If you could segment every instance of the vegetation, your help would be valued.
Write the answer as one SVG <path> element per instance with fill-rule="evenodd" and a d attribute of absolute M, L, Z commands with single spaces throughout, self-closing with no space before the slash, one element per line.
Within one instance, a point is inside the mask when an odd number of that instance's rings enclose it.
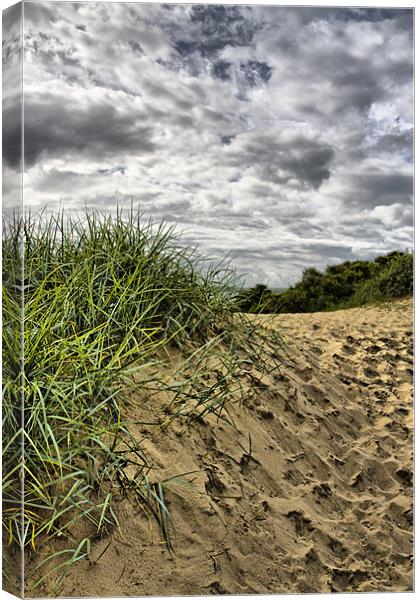
<path fill-rule="evenodd" d="M 90 540 L 105 535 L 119 525 L 113 500 L 116 490 L 131 489 L 147 512 L 158 520 L 164 542 L 170 548 L 170 515 L 164 498 L 170 486 L 185 481 L 182 473 L 166 481 L 155 480 L 152 467 L 127 416 L 130 393 L 136 389 L 153 401 L 155 393 L 166 396 L 165 419 L 155 419 L 157 433 L 179 418 L 187 426 L 211 413 L 229 420 L 226 409 L 229 401 L 246 402 L 239 375 L 246 364 L 257 361 L 264 376 L 264 353 L 278 346 L 265 331 L 234 314 L 235 304 L 233 274 L 223 265 L 210 264 L 190 249 L 181 248 L 173 231 L 150 223 L 144 225 L 139 214 L 132 211 L 127 216 L 119 212 L 116 219 L 88 213 L 82 218 L 17 216 L 3 224 L 3 525 L 11 545 L 33 555 L 59 537 L 61 549 L 34 564 L 41 576 L 31 592 L 38 592 L 45 578 L 66 571 L 76 560 L 90 560 Z M 169 380 L 160 379 L 160 365 L 170 367 L 169 350 L 176 345 L 184 358 Z M 75 525 L 83 520 L 86 535 L 82 540 Z M 5 560 L 5 579 L 9 575 Z M 21 309 L 25 318 L 22 329 Z"/>
<path fill-rule="evenodd" d="M 312 312 L 352 307 L 409 295 L 413 293 L 413 254 L 394 251 L 384 256 L 380 256 L 371 261 L 347 261 L 337 265 L 328 266 L 323 274 L 315 268 L 309 268 L 304 271 L 301 280 L 295 285 L 280 294 L 274 293 L 261 283 L 250 289 L 242 291 L 237 297 L 238 309 L 245 312 L 258 313 L 283 313 Z"/>
<path fill-rule="evenodd" d="M 260 388 L 254 372 L 251 386 L 244 386 L 251 365 L 257 365 L 258 377 L 263 377 L 282 343 L 275 331 L 255 324 L 236 312 L 288 312 L 321 310 L 391 298 L 413 292 L 412 255 L 395 252 L 371 261 L 348 262 L 327 268 L 324 274 L 312 268 L 305 270 L 301 281 L 282 294 L 274 294 L 263 284 L 237 294 L 234 275 L 225 264 L 216 265 L 201 258 L 194 250 L 182 248 L 172 229 L 144 222 L 136 211 L 113 218 L 92 213 L 76 219 L 65 216 L 17 216 L 3 223 L 3 526 L 11 546 L 35 557 L 33 564 L 40 574 L 30 593 L 38 593 L 46 578 L 56 577 L 57 582 L 76 560 L 90 560 L 90 540 L 106 535 L 119 525 L 114 500 L 116 492 L 129 490 L 159 525 L 164 544 L 171 549 L 171 517 L 165 500 L 173 485 L 188 486 L 188 474 L 178 473 L 164 481 L 158 481 L 134 427 L 140 424 L 128 418 L 132 392 L 152 403 L 165 401 L 152 424 L 156 436 L 176 419 L 186 432 L 192 423 L 212 414 L 231 423 L 228 408 L 230 402 L 251 403 Z M 36 561 L 37 553 L 59 538 L 61 548 Z M 172 349 L 176 347 L 182 362 L 171 363 Z M 6 585 L 10 571 L 6 557 L 4 562 Z"/>

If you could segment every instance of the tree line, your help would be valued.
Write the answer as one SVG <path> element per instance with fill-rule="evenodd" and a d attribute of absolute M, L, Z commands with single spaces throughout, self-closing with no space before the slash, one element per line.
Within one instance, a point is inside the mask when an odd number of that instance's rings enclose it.
<path fill-rule="evenodd" d="M 354 307 L 406 296 L 413 294 L 413 254 L 408 252 L 393 251 L 369 261 L 346 261 L 340 264 L 327 266 L 324 273 L 312 267 L 305 269 L 300 281 L 283 292 L 277 293 L 270 290 L 266 285 L 258 284 L 251 288 L 242 290 L 236 297 L 238 310 L 243 312 L 258 313 L 283 313 L 312 312 Z"/>

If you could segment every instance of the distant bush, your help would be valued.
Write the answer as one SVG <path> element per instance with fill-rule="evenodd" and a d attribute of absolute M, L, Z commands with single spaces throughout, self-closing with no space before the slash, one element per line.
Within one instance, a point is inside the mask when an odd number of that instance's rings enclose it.
<path fill-rule="evenodd" d="M 352 307 L 365 305 L 384 300 L 383 296 L 379 290 L 378 285 L 377 279 L 370 279 L 365 281 L 358 285 L 356 291 L 348 302 L 346 307 Z"/>
<path fill-rule="evenodd" d="M 305 269 L 299 282 L 281 294 L 275 294 L 264 285 L 259 284 L 253 288 L 243 291 L 238 297 L 238 309 L 246 312 L 263 313 L 311 312 L 356 306 L 383 300 L 405 296 L 413 293 L 413 255 L 398 251 L 394 251 L 383 256 L 379 256 L 371 261 L 346 261 L 340 264 L 327 266 L 324 274 L 312 267 Z"/>
<path fill-rule="evenodd" d="M 396 256 L 392 262 L 389 265 L 384 273 L 382 273 L 378 279 L 377 283 L 379 291 L 387 298 L 395 298 L 413 293 L 413 255 L 409 254 L 403 254 L 399 256 Z"/>
<path fill-rule="evenodd" d="M 271 290 L 268 289 L 266 285 L 258 284 L 255 287 L 244 290 L 237 296 L 237 304 L 241 311 L 246 312 L 257 313 L 264 312 L 267 307 L 267 302 L 271 300 L 272 294 Z"/>

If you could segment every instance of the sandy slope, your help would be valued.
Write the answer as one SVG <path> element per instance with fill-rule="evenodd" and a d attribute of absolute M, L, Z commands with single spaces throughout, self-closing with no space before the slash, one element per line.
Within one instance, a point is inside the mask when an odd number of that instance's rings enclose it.
<path fill-rule="evenodd" d="M 173 518 L 173 553 L 167 553 L 154 522 L 149 523 L 140 506 L 122 496 L 116 509 L 122 530 L 92 544 L 93 560 L 112 542 L 95 566 L 80 562 L 65 580 L 61 596 L 113 596 L 194 594 L 412 590 L 412 301 L 404 300 L 386 308 L 367 308 L 325 313 L 253 317 L 284 332 L 283 367 L 263 379 L 258 402 L 247 407 L 231 406 L 230 413 L 236 428 L 214 419 L 192 426 L 184 436 L 176 425 L 158 439 L 145 440 L 145 447 L 155 463 L 155 477 L 167 477 L 199 469 L 194 482 L 195 488 L 175 486 L 167 494 Z M 133 416 L 144 418 L 150 408 L 140 397 L 132 406 Z M 138 434 L 147 435 L 147 427 Z"/>

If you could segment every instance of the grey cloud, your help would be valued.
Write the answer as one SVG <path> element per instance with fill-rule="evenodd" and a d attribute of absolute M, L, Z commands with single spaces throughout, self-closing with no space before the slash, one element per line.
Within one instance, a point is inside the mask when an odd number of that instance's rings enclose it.
<path fill-rule="evenodd" d="M 181 55 L 188 55 L 193 52 L 198 51 L 202 56 L 207 57 L 212 56 L 227 45 L 236 46 L 245 46 L 251 43 L 254 33 L 254 28 L 251 21 L 246 19 L 246 10 L 234 6 L 210 5 L 193 5 L 191 12 L 191 22 L 197 26 L 191 30 L 193 38 L 188 40 L 182 39 L 176 41 L 175 46 Z"/>
<path fill-rule="evenodd" d="M 92 103 L 84 107 L 69 102 L 63 97 L 49 97 L 47 102 L 44 96 L 25 96 L 25 162 L 29 167 L 38 160 L 41 154 L 60 158 L 65 153 L 81 153 L 98 158 L 111 155 L 127 156 L 136 153 L 151 153 L 157 148 L 152 140 L 153 128 L 144 124 L 144 116 L 136 113 L 123 113 L 110 103 L 106 104 Z M 8 158 L 11 165 L 15 164 L 15 156 L 11 155 Z"/>
<path fill-rule="evenodd" d="M 39 190 L 50 191 L 60 194 L 66 191 L 70 188 L 74 190 L 80 188 L 80 186 L 85 187 L 89 187 L 81 174 L 76 171 L 69 170 L 51 169 L 42 179 L 38 184 Z"/>
<path fill-rule="evenodd" d="M 246 47 L 251 44 L 256 31 L 255 25 L 249 7 L 223 6 L 209 6 L 192 5 L 190 13 L 190 20 L 191 26 L 186 37 L 181 37 L 173 39 L 173 45 L 182 61 L 183 68 L 188 70 L 193 76 L 198 76 L 207 69 L 207 65 L 210 63 L 213 76 L 223 81 L 241 78 L 245 85 L 255 86 L 268 81 L 271 75 L 271 67 L 263 62 L 252 60 L 246 61 L 236 65 L 220 58 L 220 53 L 226 48 Z M 199 61 L 196 57 L 201 57 L 204 61 Z M 173 67 L 178 68 L 176 60 Z"/>
<path fill-rule="evenodd" d="M 235 139 L 235 135 L 223 135 L 225 136 L 221 136 L 221 140 L 222 144 L 226 145 L 230 145 L 232 141 L 233 140 Z"/>
<path fill-rule="evenodd" d="M 312 255 L 321 259 L 322 265 L 326 259 L 331 261 L 351 260 L 357 258 L 353 251 L 353 246 L 349 244 L 338 244 L 322 242 L 313 242 L 309 244 L 302 243 L 301 247 L 301 251 L 308 256 Z"/>
<path fill-rule="evenodd" d="M 393 216 L 397 225 L 401 227 L 405 227 L 412 228 L 414 225 L 414 208 L 410 206 L 408 211 L 406 206 L 397 206 Z M 395 224 L 394 227 L 395 230 Z"/>
<path fill-rule="evenodd" d="M 3 71 L 13 64 L 17 66 L 18 62 L 21 58 L 21 40 L 22 18 L 22 4 L 18 3 L 4 10 L 2 14 L 2 57 Z"/>
<path fill-rule="evenodd" d="M 190 99 L 181 96 L 179 92 L 177 93 L 167 87 L 163 81 L 144 81 L 144 90 L 147 91 L 151 98 L 155 99 L 157 98 L 170 101 L 174 108 L 180 111 L 191 111 L 194 107 L 194 102 Z"/>
<path fill-rule="evenodd" d="M 20 165 L 22 152 L 22 73 L 21 65 L 22 53 L 21 37 L 22 21 L 22 4 L 17 4 L 3 11 L 2 28 L 3 37 L 2 52 L 2 80 L 3 84 L 2 113 L 3 120 L 2 139 L 2 146 L 3 160 L 6 165 L 13 166 L 17 169 Z"/>
<path fill-rule="evenodd" d="M 323 181 L 329 179 L 331 172 L 328 168 L 334 156 L 334 151 L 332 147 L 320 145 L 314 142 L 308 143 L 308 141 L 300 140 L 303 143 L 296 143 L 295 147 L 291 146 L 292 156 L 285 156 L 280 162 L 281 166 L 295 175 L 297 178 L 309 183 L 316 189 L 321 185 Z"/>
<path fill-rule="evenodd" d="M 371 8 L 367 7 L 365 8 L 353 8 L 338 10 L 336 14 L 336 18 L 344 21 L 375 22 L 391 19 L 401 19 L 403 18 L 409 21 L 412 20 L 412 16 L 413 14 L 412 9 L 399 9 Z"/>
<path fill-rule="evenodd" d="M 67 66 L 81 66 L 80 61 L 74 57 L 75 50 L 73 46 L 67 45 L 65 46 L 61 44 L 59 37 L 51 35 L 47 35 L 41 32 L 37 32 L 30 35 L 26 35 L 25 44 L 25 50 L 33 53 L 38 56 L 38 59 L 42 61 L 45 67 L 49 70 L 54 71 Z"/>
<path fill-rule="evenodd" d="M 25 19 L 32 24 L 39 27 L 43 26 L 48 25 L 56 21 L 57 17 L 56 4 L 52 2 L 25 2 Z"/>
<path fill-rule="evenodd" d="M 217 60 L 213 65 L 212 70 L 214 77 L 215 77 L 224 81 L 229 81 L 232 77 L 232 70 L 233 66 L 230 62 L 223 60 Z"/>
<path fill-rule="evenodd" d="M 248 84 L 252 86 L 256 86 L 269 81 L 271 77 L 272 72 L 272 68 L 264 62 L 254 61 L 255 60 L 240 64 L 240 68 L 243 73 Z"/>
<path fill-rule="evenodd" d="M 352 109 L 356 109 L 362 112 L 367 111 L 375 101 L 382 99 L 384 96 L 384 92 L 382 87 L 376 83 L 364 83 L 361 79 L 359 83 L 345 84 L 341 86 L 342 95 L 336 106 L 336 113 L 345 113 Z"/>
<path fill-rule="evenodd" d="M 263 62 L 252 60 L 241 62 L 237 65 L 224 60 L 218 60 L 213 64 L 212 71 L 214 77 L 224 81 L 229 81 L 235 79 L 237 85 L 240 77 L 245 84 L 251 87 L 255 87 L 266 83 L 270 80 L 272 73 L 272 68 L 267 64 Z"/>
<path fill-rule="evenodd" d="M 285 56 L 292 68 L 281 75 L 287 80 L 302 81 L 302 89 L 305 80 L 315 83 L 319 88 L 317 103 L 298 100 L 298 104 L 320 114 L 328 107 L 328 114 L 345 115 L 352 111 L 367 112 L 375 102 L 387 99 L 393 94 L 392 87 L 410 79 L 413 72 L 412 58 L 409 53 L 397 52 L 395 56 L 389 53 L 392 39 L 396 40 L 403 31 L 409 35 L 409 28 L 398 18 L 399 10 L 383 14 L 383 18 L 362 19 L 356 18 L 355 21 L 371 22 L 376 45 L 371 48 L 371 56 L 357 52 L 357 42 L 352 31 L 350 36 L 347 29 L 347 22 L 352 23 L 351 12 L 346 12 L 347 18 L 341 23 L 337 9 L 311 9 L 302 12 L 293 11 L 296 21 L 295 26 L 281 29 L 277 37 L 273 35 L 268 46 L 270 52 L 277 50 L 279 56 Z M 383 27 L 382 23 L 388 20 L 393 23 L 393 29 Z M 317 19 L 323 24 L 321 29 L 312 26 Z M 330 82 L 331 88 L 323 86 L 324 82 Z M 326 21 L 331 25 L 325 30 Z"/>
<path fill-rule="evenodd" d="M 366 112 L 374 102 L 383 98 L 387 94 L 373 66 L 369 66 L 364 59 L 355 57 L 344 47 L 339 50 L 335 48 L 331 49 L 326 46 L 324 50 L 315 52 L 308 62 L 316 72 L 318 77 L 330 81 L 335 91 L 334 99 L 334 113 L 341 114 L 354 110 Z"/>
<path fill-rule="evenodd" d="M 368 212 L 364 211 L 363 215 L 352 215 L 352 217 L 343 217 L 336 231 L 341 235 L 358 239 L 362 239 L 374 241 L 380 237 L 379 232 L 383 232 L 383 240 L 387 231 L 394 231 L 399 228 L 411 228 L 413 225 L 413 212 L 412 207 L 405 205 L 396 204 L 387 206 L 385 216 L 380 217 L 375 211 Z"/>
<path fill-rule="evenodd" d="M 123 166 L 116 166 L 111 168 L 105 169 L 99 169 L 98 172 L 101 175 L 111 175 L 115 173 L 119 173 L 123 175 L 127 172 L 127 167 Z"/>
<path fill-rule="evenodd" d="M 148 107 L 147 113 L 150 121 L 160 125 L 175 129 L 192 130 L 197 126 L 197 121 L 195 117 L 187 112 L 179 112 L 164 110 L 153 107 Z"/>
<path fill-rule="evenodd" d="M 3 101 L 3 109 L 2 152 L 3 160 L 5 164 L 17 170 L 20 166 L 22 157 L 22 115 L 21 96 L 19 92 L 18 94 L 7 101 Z"/>
<path fill-rule="evenodd" d="M 246 164 L 261 167 L 263 177 L 274 183 L 284 184 L 294 178 L 302 185 L 308 185 L 316 190 L 331 175 L 330 166 L 335 155 L 333 147 L 299 135 L 282 140 L 281 135 L 269 134 L 261 134 L 245 138 L 236 137 L 235 142 L 230 144 L 226 151 L 227 160 L 232 164 L 238 166 Z"/>
<path fill-rule="evenodd" d="M 388 61 L 385 62 L 383 74 L 387 78 L 388 82 L 392 85 L 402 84 L 411 78 L 413 73 L 413 61 L 411 57 L 407 59 L 400 59 Z"/>
<path fill-rule="evenodd" d="M 288 230 L 302 238 L 307 237 L 313 237 L 320 236 L 324 237 L 326 233 L 325 227 L 322 227 L 304 219 L 305 215 L 301 213 L 299 220 L 296 219 L 296 217 L 288 219 L 280 219 L 281 222 L 287 224 Z M 306 215 L 307 219 L 308 217 L 307 213 Z"/>
<path fill-rule="evenodd" d="M 337 7 L 297 7 L 297 9 L 293 8 L 285 8 L 282 12 L 288 11 L 297 13 L 302 24 L 306 24 L 318 20 L 332 23 L 337 22 L 378 22 L 386 20 L 403 20 L 412 24 L 413 13 L 413 9 L 405 9 L 397 8 L 393 9 L 366 7 L 357 8 Z"/>
<path fill-rule="evenodd" d="M 383 224 L 380 219 L 365 219 L 363 225 L 355 223 L 354 220 L 347 221 L 337 227 L 337 234 L 341 236 L 349 237 L 360 240 L 368 240 L 373 242 L 378 240 L 378 231 L 383 230 Z"/>
<path fill-rule="evenodd" d="M 379 137 L 375 145 L 375 149 L 380 152 L 385 152 L 401 154 L 405 155 L 410 162 L 413 157 L 414 143 L 413 130 L 411 129 L 405 131 L 392 133 L 388 133 Z"/>
<path fill-rule="evenodd" d="M 399 203 L 402 204 L 409 204 L 412 202 L 413 184 L 413 176 L 399 173 L 376 173 L 372 172 L 352 176 L 349 182 L 349 190 L 345 194 L 345 202 L 359 206 L 370 207 L 391 205 Z"/>

